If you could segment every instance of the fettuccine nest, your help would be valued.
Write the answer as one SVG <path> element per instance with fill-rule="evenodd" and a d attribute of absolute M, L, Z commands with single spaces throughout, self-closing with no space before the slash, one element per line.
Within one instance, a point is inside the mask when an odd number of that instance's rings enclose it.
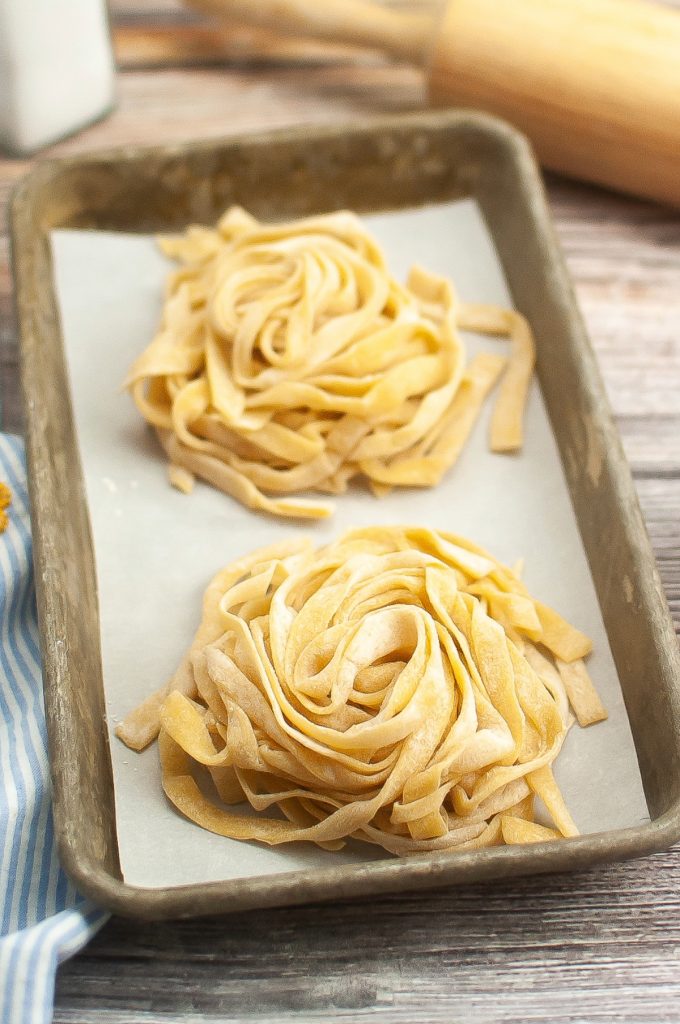
<path fill-rule="evenodd" d="M 582 725 L 606 717 L 581 660 L 592 649 L 588 638 L 530 595 L 515 573 L 463 538 L 422 528 L 388 527 L 351 530 L 338 541 L 316 551 L 308 540 L 295 540 L 258 551 L 226 567 L 213 580 L 204 597 L 203 620 L 189 652 L 170 685 L 151 697 L 117 730 L 120 737 L 139 750 L 159 732 L 163 785 L 170 802 L 195 823 L 224 836 L 276 844 L 304 840 L 335 850 L 349 837 L 379 845 L 396 854 L 533 841 L 578 834 L 551 772 L 570 724 L 569 699 Z M 281 816 L 246 816 L 226 810 L 226 805 L 246 801 L 260 813 L 277 807 Z M 541 796 L 555 827 L 534 821 L 534 796 Z M 196 774 L 206 770 L 212 776 L 213 798 Z"/>
<path fill-rule="evenodd" d="M 228 210 L 215 229 L 191 227 L 184 236 L 160 240 L 163 251 L 184 265 L 170 276 L 160 331 L 131 369 L 126 382 L 142 415 L 154 426 L 170 460 L 170 482 L 189 492 L 197 475 L 252 508 L 283 516 L 321 518 L 333 512 L 328 502 L 289 496 L 308 491 L 341 494 L 353 477 L 364 476 L 378 496 L 397 486 L 434 486 L 454 463 L 488 394 L 503 373 L 492 422 L 490 444 L 495 451 L 511 451 L 521 447 L 523 410 L 534 361 L 532 335 L 525 320 L 515 311 L 459 303 L 449 281 L 414 267 L 405 287 L 390 275 L 380 248 L 353 213 L 341 212 L 276 226 L 261 224 L 238 207 Z M 511 339 L 511 358 L 485 352 L 466 364 L 461 328 Z"/>

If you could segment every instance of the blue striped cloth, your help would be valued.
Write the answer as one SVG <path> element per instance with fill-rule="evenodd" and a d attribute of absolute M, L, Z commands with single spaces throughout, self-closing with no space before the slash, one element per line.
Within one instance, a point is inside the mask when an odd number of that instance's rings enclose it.
<path fill-rule="evenodd" d="M 58 963 L 78 952 L 108 917 L 79 895 L 59 866 L 54 839 L 33 578 L 31 541 L 23 445 L 19 438 L 0 434 L 0 479 L 8 483 L 13 493 L 8 529 L 0 536 L 0 810 L 0 1024 L 41 1024 L 52 1020 L 55 975 Z"/>

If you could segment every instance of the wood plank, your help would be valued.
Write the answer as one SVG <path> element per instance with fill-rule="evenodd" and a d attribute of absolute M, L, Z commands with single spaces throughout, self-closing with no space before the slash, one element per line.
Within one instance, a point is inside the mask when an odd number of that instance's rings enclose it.
<path fill-rule="evenodd" d="M 477 1024 L 518 1024 L 530 1021 L 613 1021 L 649 1024 L 675 1020 L 675 1002 L 680 996 L 680 919 L 677 890 L 678 854 L 671 853 L 578 875 L 563 875 L 370 901 L 245 914 L 222 919 L 149 925 L 113 920 L 85 952 L 60 970 L 55 1019 L 56 1024 L 86 1024 L 93 1005 L 106 1005 L 95 1018 L 113 1024 L 194 1020 L 200 1014 L 224 1021 L 330 1020 L 349 1023 L 359 1020 Z M 115 962 L 122 966 L 119 975 L 110 970 Z"/>
<path fill-rule="evenodd" d="M 113 26 L 112 35 L 118 69 L 159 68 L 178 65 L 189 67 L 247 64 L 260 66 L 293 63 L 297 65 L 357 64 L 362 58 L 362 52 L 352 47 L 339 45 L 332 46 L 311 40 L 282 37 L 252 27 L 227 24 L 223 26 L 189 22 L 185 23 L 173 19 L 161 25 L 133 24 L 122 23 Z M 384 62 L 380 55 L 373 54 L 369 51 L 364 60 Z"/>

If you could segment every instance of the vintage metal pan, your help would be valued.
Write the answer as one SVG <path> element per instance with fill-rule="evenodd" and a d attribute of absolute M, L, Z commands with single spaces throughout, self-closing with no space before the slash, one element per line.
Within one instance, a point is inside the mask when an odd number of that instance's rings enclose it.
<path fill-rule="evenodd" d="M 182 146 L 120 150 L 40 165 L 16 191 L 12 209 L 12 240 L 29 458 L 36 574 L 56 828 L 63 865 L 83 892 L 102 905 L 125 915 L 153 918 L 196 915 L 584 867 L 603 861 L 638 856 L 668 847 L 680 836 L 680 655 L 630 475 L 550 221 L 539 173 L 525 140 L 504 124 L 466 111 L 410 115 L 353 126 L 297 130 Z M 118 861 L 112 776 L 104 714 L 96 576 L 88 514 L 69 393 L 52 270 L 49 232 L 58 227 L 144 231 L 177 229 L 191 220 L 211 221 L 231 202 L 238 201 L 260 216 L 295 216 L 344 206 L 367 212 L 463 197 L 475 197 L 489 225 L 517 308 L 529 318 L 536 335 L 539 379 L 559 448 L 623 691 L 652 821 L 639 826 L 552 843 L 448 853 L 167 889 L 138 889 L 123 882 Z"/>

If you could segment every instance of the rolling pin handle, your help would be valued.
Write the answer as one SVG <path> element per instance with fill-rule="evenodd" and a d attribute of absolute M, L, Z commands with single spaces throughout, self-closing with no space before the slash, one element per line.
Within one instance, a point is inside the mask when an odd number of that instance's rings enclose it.
<path fill-rule="evenodd" d="M 503 117 L 528 135 L 543 165 L 577 178 L 680 206 L 680 12 L 641 0 L 450 0 L 440 26 L 429 69 L 431 99 L 435 102 L 475 107 Z"/>

